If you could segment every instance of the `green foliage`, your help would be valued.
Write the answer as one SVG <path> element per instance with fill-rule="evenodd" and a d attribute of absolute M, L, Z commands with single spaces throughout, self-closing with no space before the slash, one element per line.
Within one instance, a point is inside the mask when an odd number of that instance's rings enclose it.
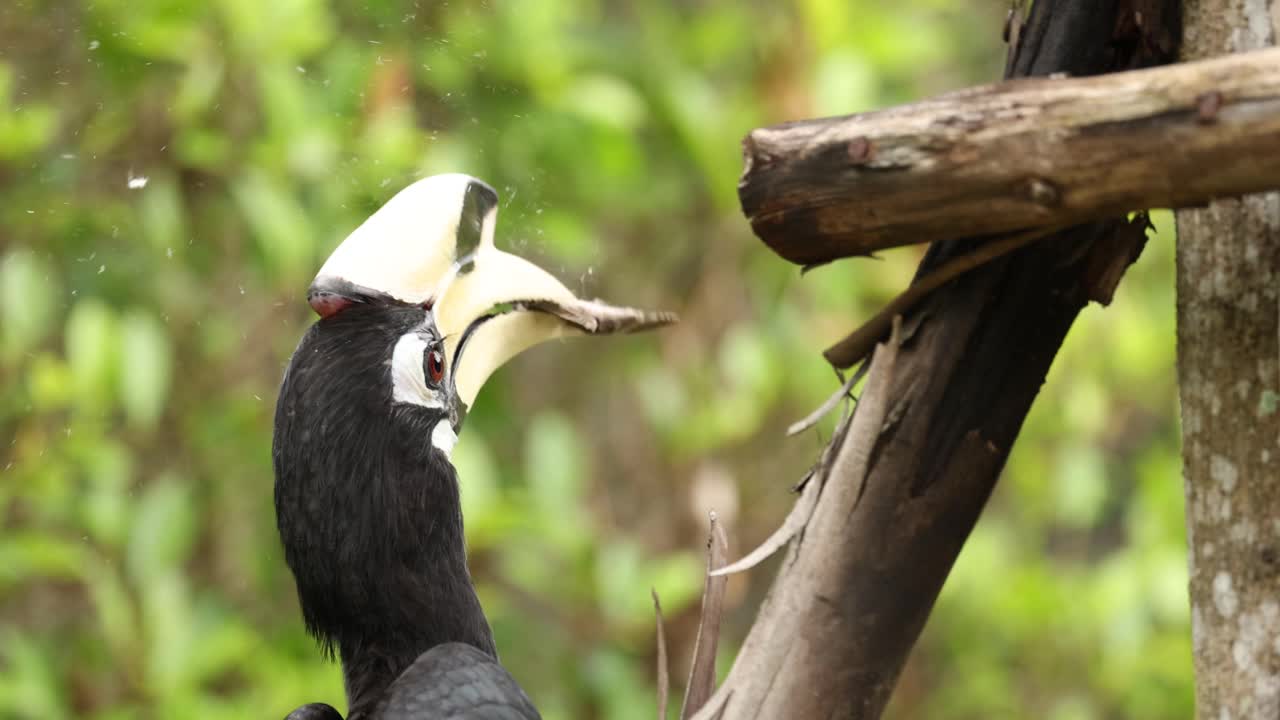
<path fill-rule="evenodd" d="M 737 212 L 738 139 L 754 126 L 825 113 L 856 112 L 994 78 L 1000 64 L 998 7 L 936 0 L 658 3 L 552 0 L 488 3 L 210 0 L 10 0 L 0 17 L 0 501 L 0 718 L 279 717 L 306 700 L 343 705 L 340 675 L 304 634 L 274 528 L 269 451 L 273 402 L 284 362 L 311 318 L 302 293 L 325 254 L 390 194 L 425 173 L 460 170 L 488 179 L 502 193 L 499 242 L 550 267 L 579 292 L 681 312 L 682 324 L 661 334 L 534 350 L 500 373 L 480 398 L 457 450 L 473 569 L 505 659 L 549 718 L 652 717 L 654 649 L 649 587 L 663 597 L 678 682 L 692 643 L 707 509 L 718 509 L 740 551 L 770 533 L 830 426 L 789 442 L 780 433 L 836 387 L 818 353 L 911 279 L 919 249 L 798 273 L 755 240 Z M 1189 716 L 1191 692 L 1173 380 L 1172 227 L 1162 217 L 1161 229 L 1107 311 L 1087 310 L 1055 366 L 990 508 L 961 559 L 902 682 L 894 710 L 900 717 Z M 730 585 L 727 661 L 773 575 L 764 569 Z"/>

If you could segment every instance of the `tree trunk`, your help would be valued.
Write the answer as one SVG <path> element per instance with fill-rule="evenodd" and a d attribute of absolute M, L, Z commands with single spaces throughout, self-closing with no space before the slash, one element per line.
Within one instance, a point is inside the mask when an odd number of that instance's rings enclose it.
<path fill-rule="evenodd" d="M 1208 207 L 1177 212 L 1178 354 L 1189 547 L 1190 589 L 1198 717 L 1208 718 L 1280 717 L 1280 373 L 1280 192 L 1212 202 Z M 1185 3 L 1183 58 L 1195 59 L 1275 45 L 1280 34 L 1280 0 L 1192 0 Z"/>
<path fill-rule="evenodd" d="M 809 481 L 820 493 L 808 522 L 800 532 L 725 683 L 697 718 L 879 718 L 951 567 L 988 498 L 1026 414 L 1078 310 L 1136 256 L 1133 232 L 1123 217 L 1070 228 L 965 275 L 933 293 L 907 315 L 890 351 L 876 354 L 863 398 L 848 429 L 834 437 L 829 468 Z M 1176 23 L 1178 0 L 1035 0 L 1010 63 L 1010 76 L 1042 76 L 1059 71 L 1082 76 L 1168 62 L 1176 36 L 1167 34 Z M 934 243 L 919 270 L 923 274 L 974 247 L 974 239 Z"/>

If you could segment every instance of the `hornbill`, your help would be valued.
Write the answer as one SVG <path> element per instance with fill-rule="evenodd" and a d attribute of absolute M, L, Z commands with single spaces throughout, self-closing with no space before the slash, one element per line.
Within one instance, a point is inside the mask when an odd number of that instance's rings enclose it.
<path fill-rule="evenodd" d="M 634 331 L 673 322 L 674 316 L 579 299 L 544 269 L 493 246 L 498 194 L 481 180 L 458 174 L 423 178 L 397 194 L 341 243 L 321 268 L 307 295 L 319 318 L 305 334 L 286 368 L 277 404 L 273 444 L 277 522 L 287 562 L 293 574 L 306 627 L 327 654 L 341 659 L 350 718 L 538 718 L 536 708 L 498 661 L 494 641 L 471 580 L 466 559 L 457 474 L 449 459 L 458 433 L 482 384 L 497 367 L 531 345 L 556 337 Z M 298 708 L 289 718 L 342 718 L 330 705 L 312 704 Z"/>

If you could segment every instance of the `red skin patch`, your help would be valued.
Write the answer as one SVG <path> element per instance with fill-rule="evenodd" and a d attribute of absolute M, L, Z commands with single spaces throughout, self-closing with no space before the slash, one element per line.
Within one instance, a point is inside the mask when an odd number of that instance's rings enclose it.
<path fill-rule="evenodd" d="M 314 292 L 308 296 L 309 303 L 315 312 L 322 318 L 328 318 L 349 307 L 354 301 L 342 295 L 324 292 Z"/>

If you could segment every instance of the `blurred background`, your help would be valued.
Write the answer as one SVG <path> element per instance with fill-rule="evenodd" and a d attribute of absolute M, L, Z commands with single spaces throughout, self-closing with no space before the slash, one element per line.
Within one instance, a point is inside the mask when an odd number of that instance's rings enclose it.
<path fill-rule="evenodd" d="M 543 347 L 518 358 L 486 387 L 457 449 L 473 568 L 504 659 L 549 719 L 653 717 L 655 644 L 650 586 L 663 597 L 677 685 L 684 679 L 693 639 L 708 508 L 726 520 L 736 557 L 767 536 L 790 508 L 791 493 L 831 432 L 832 421 L 789 441 L 782 433 L 838 386 L 819 353 L 907 284 L 922 251 L 912 247 L 800 273 L 753 238 L 735 200 L 742 135 L 761 124 L 883 107 L 999 77 L 1003 0 L 608 1 L 538 0 L 433 3 L 374 0 L 5 0 L 0 8 L 0 718 L 278 718 L 305 700 L 344 706 L 340 675 L 304 633 L 275 530 L 269 450 L 274 401 L 284 364 L 312 316 L 303 293 L 323 258 L 365 215 L 421 175 L 456 170 L 484 177 L 502 193 L 498 242 L 552 269 L 577 292 L 680 312 L 683 323 L 659 334 Z M 1173 230 L 1167 215 L 1157 215 L 1158 234 L 1124 282 L 1112 307 L 1084 311 L 1052 371 L 989 507 L 958 563 L 896 692 L 893 718 L 1188 718 L 1193 712 L 1174 366 Z M 775 571 L 772 563 L 732 581 L 721 664 L 726 670 Z"/>

